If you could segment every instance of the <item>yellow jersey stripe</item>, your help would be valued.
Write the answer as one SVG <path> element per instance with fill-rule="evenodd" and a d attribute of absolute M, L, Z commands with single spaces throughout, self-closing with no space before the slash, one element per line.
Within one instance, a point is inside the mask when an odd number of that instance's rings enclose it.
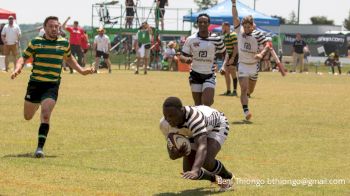
<path fill-rule="evenodd" d="M 57 49 L 64 50 L 64 51 L 68 50 L 68 47 L 61 46 L 57 46 L 43 45 L 33 45 L 31 48 L 35 49 L 33 50 L 42 48 L 45 49 L 43 48 L 48 49 Z"/>
<path fill-rule="evenodd" d="M 46 82 L 55 82 L 59 79 L 49 79 L 44 77 L 38 76 L 33 76 L 32 75 L 33 79 Z"/>
<path fill-rule="evenodd" d="M 27 55 L 29 57 L 31 57 L 33 55 L 30 53 L 26 50 L 25 49 L 24 54 Z"/>
<path fill-rule="evenodd" d="M 37 54 L 36 57 L 41 58 L 50 58 L 59 59 L 63 59 L 63 56 L 62 55 L 48 54 Z"/>
<path fill-rule="evenodd" d="M 50 71 L 45 71 L 37 70 L 33 70 L 32 72 L 37 74 L 44 75 L 49 74 L 55 76 L 57 76 L 57 78 L 60 74 L 56 72 Z"/>
<path fill-rule="evenodd" d="M 45 67 L 57 68 L 60 69 L 61 67 L 61 65 L 57 64 L 52 64 L 39 62 L 35 62 L 35 65 L 37 65 Z"/>

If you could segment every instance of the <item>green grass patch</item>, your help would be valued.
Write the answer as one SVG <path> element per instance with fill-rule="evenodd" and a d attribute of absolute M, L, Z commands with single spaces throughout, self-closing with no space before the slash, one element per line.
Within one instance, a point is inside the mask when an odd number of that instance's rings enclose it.
<path fill-rule="evenodd" d="M 30 121 L 23 120 L 23 100 L 30 72 L 28 68 L 15 80 L 11 82 L 9 73 L 0 73 L 0 105 L 1 109 L 0 126 L 0 195 L 171 195 L 232 195 L 232 192 L 224 193 L 213 192 L 209 182 L 183 180 L 180 175 L 182 164 L 180 160 L 172 161 L 168 158 L 165 141 L 157 126 L 162 115 L 161 105 L 167 96 L 179 96 L 187 106 L 193 104 L 188 81 L 188 73 L 151 71 L 146 75 L 134 75 L 132 71 L 118 70 L 116 65 L 111 74 L 97 74 L 85 77 L 75 74 L 63 73 L 58 102 L 51 119 L 51 127 L 45 149 L 47 157 L 43 159 L 35 159 L 31 157 L 36 147 L 39 122 L 39 113 Z M 251 124 L 242 124 L 243 115 L 239 98 L 218 96 L 225 91 L 224 78 L 218 75 L 214 107 L 225 113 L 230 123 L 230 134 L 218 157 L 240 180 L 265 180 L 265 185 L 241 183 L 237 185 L 235 195 L 350 195 L 350 190 L 350 76 L 341 76 L 308 74 L 290 74 L 283 79 L 278 73 L 261 73 L 256 89 L 249 103 L 253 116 Z M 278 185 L 266 185 L 268 179 L 288 180 L 309 179 L 345 179 L 347 184 L 327 185 L 292 185 L 287 183 Z"/>

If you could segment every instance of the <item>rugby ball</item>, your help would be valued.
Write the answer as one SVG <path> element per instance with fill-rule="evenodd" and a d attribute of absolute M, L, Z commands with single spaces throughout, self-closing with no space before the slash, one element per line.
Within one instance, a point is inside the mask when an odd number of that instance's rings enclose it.
<path fill-rule="evenodd" d="M 189 139 L 183 135 L 175 133 L 169 133 L 167 139 L 167 144 L 169 149 L 170 149 L 174 146 L 178 151 L 182 145 L 185 144 L 187 147 L 186 156 L 190 154 L 191 152 L 191 145 Z"/>

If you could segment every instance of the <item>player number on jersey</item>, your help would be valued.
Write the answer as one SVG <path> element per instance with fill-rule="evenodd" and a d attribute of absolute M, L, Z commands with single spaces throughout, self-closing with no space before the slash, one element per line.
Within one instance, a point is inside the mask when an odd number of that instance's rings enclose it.
<path fill-rule="evenodd" d="M 244 43 L 244 48 L 247 50 L 251 50 L 251 44 L 249 43 Z"/>
<path fill-rule="evenodd" d="M 204 57 L 202 58 L 207 57 L 207 51 L 199 51 L 199 57 Z"/>

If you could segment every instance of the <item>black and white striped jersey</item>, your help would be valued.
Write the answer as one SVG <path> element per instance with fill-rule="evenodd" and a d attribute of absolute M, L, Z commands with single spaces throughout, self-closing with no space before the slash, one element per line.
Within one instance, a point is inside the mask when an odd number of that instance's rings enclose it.
<path fill-rule="evenodd" d="M 259 60 L 254 58 L 254 57 L 259 51 L 259 46 L 265 44 L 267 40 L 265 35 L 261 32 L 257 30 L 255 30 L 250 34 L 244 34 L 242 25 L 238 25 L 240 26 L 235 27 L 235 32 L 237 33 L 238 39 L 238 47 L 239 51 L 238 54 L 239 58 L 239 62 L 248 65 L 255 65 L 257 64 Z"/>
<path fill-rule="evenodd" d="M 215 109 L 211 108 L 207 106 L 202 105 L 200 106 L 185 106 L 185 123 L 181 126 L 187 128 L 191 131 L 192 135 L 192 137 L 194 137 L 202 133 L 218 130 L 221 124 L 226 120 L 227 123 L 227 120 L 223 113 L 222 113 Z"/>
<path fill-rule="evenodd" d="M 188 56 L 192 56 L 192 70 L 199 73 L 204 74 L 211 74 L 215 72 L 214 62 L 216 54 L 223 53 L 226 51 L 226 48 L 223 41 L 221 37 L 216 35 L 210 35 L 209 37 L 205 38 L 200 37 L 198 33 L 196 33 L 187 38 L 182 50 L 183 55 Z"/>

